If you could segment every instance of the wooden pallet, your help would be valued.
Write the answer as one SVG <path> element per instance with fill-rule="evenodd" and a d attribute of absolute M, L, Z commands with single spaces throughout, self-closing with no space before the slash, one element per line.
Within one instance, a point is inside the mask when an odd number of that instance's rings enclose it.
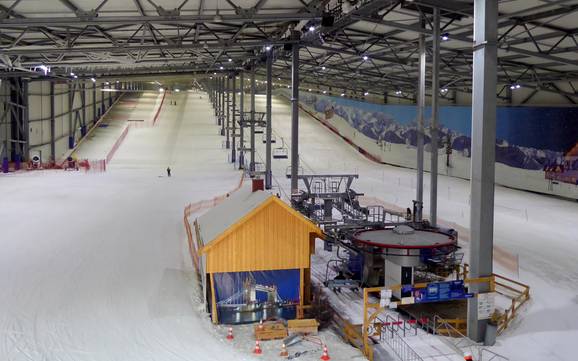
<path fill-rule="evenodd" d="M 319 324 L 317 320 L 313 319 L 298 319 L 294 320 L 288 320 L 288 328 L 290 332 L 306 334 L 318 334 L 318 328 Z"/>
<path fill-rule="evenodd" d="M 283 339 L 288 336 L 287 328 L 283 323 L 278 322 L 274 323 L 267 323 L 260 325 L 255 325 L 254 330 L 256 340 L 266 340 Z"/>

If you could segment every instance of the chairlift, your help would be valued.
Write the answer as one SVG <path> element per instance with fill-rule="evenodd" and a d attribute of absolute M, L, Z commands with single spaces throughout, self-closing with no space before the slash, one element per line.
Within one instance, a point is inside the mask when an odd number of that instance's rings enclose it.
<path fill-rule="evenodd" d="M 287 159 L 288 157 L 288 151 L 287 147 L 285 147 L 283 138 L 281 138 L 282 143 L 281 147 L 274 148 L 272 151 L 272 157 L 275 159 Z"/>
<path fill-rule="evenodd" d="M 276 138 L 274 134 L 271 134 L 271 143 L 276 143 Z M 267 143 L 267 139 L 266 135 L 263 135 L 262 138 L 262 143 L 265 144 Z"/>

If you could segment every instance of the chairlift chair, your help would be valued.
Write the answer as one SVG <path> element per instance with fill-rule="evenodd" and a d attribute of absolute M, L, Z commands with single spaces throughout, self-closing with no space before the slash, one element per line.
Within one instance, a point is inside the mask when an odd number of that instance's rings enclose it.
<path fill-rule="evenodd" d="M 272 151 L 272 157 L 275 159 L 287 159 L 288 157 L 288 151 L 287 147 L 285 147 L 283 138 L 281 138 L 282 143 L 281 147 L 274 148 Z"/>
<path fill-rule="evenodd" d="M 271 137 L 271 143 L 276 143 L 276 139 L 275 135 L 272 134 Z M 267 140 L 266 135 L 263 135 L 262 139 L 262 143 L 265 144 L 267 143 Z"/>

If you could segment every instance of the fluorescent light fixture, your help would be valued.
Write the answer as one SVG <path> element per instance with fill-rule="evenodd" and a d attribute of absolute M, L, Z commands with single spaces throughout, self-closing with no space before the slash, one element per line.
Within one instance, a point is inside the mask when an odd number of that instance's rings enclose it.
<path fill-rule="evenodd" d="M 48 67 L 44 65 L 40 65 L 36 67 L 35 66 L 34 70 L 40 69 L 44 74 L 45 75 L 47 75 L 48 72 L 50 72 L 50 67 Z"/>
<path fill-rule="evenodd" d="M 175 92 L 180 92 L 180 89 L 175 89 Z"/>

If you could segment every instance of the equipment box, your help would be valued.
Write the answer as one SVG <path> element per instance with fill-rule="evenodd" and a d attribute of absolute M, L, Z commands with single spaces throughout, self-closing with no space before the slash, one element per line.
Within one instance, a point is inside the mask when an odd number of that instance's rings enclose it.
<path fill-rule="evenodd" d="M 254 329 L 255 335 L 256 340 L 266 340 L 281 339 L 286 338 L 288 334 L 287 329 L 283 323 L 277 322 L 275 323 L 268 323 L 260 325 L 255 325 Z"/>
<path fill-rule="evenodd" d="M 310 334 L 318 334 L 318 328 L 319 324 L 317 320 L 313 319 L 297 319 L 295 320 L 288 320 L 288 326 L 289 332 L 297 333 Z"/>

